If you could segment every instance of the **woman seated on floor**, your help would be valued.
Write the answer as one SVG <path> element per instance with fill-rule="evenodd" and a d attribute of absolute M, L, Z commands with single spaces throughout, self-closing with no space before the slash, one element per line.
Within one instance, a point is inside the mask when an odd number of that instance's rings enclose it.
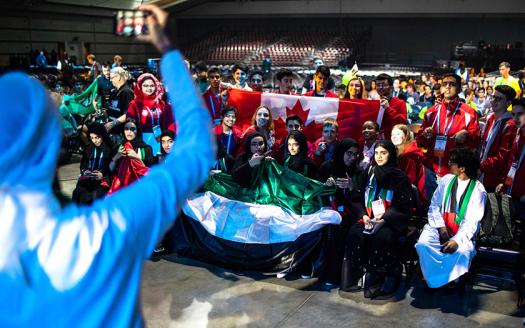
<path fill-rule="evenodd" d="M 72 196 L 73 200 L 78 204 L 90 204 L 96 199 L 104 197 L 108 191 L 111 182 L 109 165 L 112 157 L 112 145 L 104 125 L 97 123 L 93 123 L 88 128 L 90 142 L 84 149 L 80 165 L 81 174 L 79 178 L 75 189 Z"/>
<path fill-rule="evenodd" d="M 315 178 L 317 173 L 317 167 L 313 161 L 308 157 L 308 148 L 307 139 L 301 131 L 295 130 L 291 131 L 287 138 L 288 156 L 284 162 L 284 166 L 292 170 L 309 178 Z"/>
<path fill-rule="evenodd" d="M 399 287 L 402 271 L 400 256 L 399 238 L 406 234 L 409 215 L 412 205 L 412 196 L 411 186 L 406 175 L 397 165 L 397 152 L 393 143 L 387 140 L 377 142 L 374 153 L 375 165 L 368 170 L 366 175 L 363 200 L 361 209 L 362 219 L 352 225 L 346 239 L 346 243 L 340 288 L 344 291 L 357 291 L 362 288 L 358 283 L 363 274 L 363 268 L 367 268 L 364 286 L 364 297 L 378 299 L 390 297 Z"/>
<path fill-rule="evenodd" d="M 233 181 L 244 187 L 250 187 L 252 182 L 252 173 L 255 167 L 259 165 L 266 159 L 270 159 L 267 143 L 265 137 L 260 132 L 254 132 L 246 137 L 245 142 L 244 153 L 243 153 L 237 157 L 232 172 Z"/>
<path fill-rule="evenodd" d="M 338 211 L 342 217 L 342 221 L 340 225 L 336 226 L 329 226 L 323 242 L 323 249 L 326 255 L 326 264 L 320 274 L 319 281 L 327 287 L 339 284 L 342 260 L 344 251 L 344 237 L 347 233 L 350 226 L 357 221 L 356 213 L 360 213 L 360 204 L 362 195 L 358 188 L 362 174 L 362 170 L 358 167 L 361 150 L 355 139 L 343 138 L 334 151 L 333 159 L 324 162 L 319 169 L 317 179 L 329 186 L 334 186 L 337 188 L 335 194 L 328 197 L 327 205 Z"/>
<path fill-rule="evenodd" d="M 154 158 L 152 154 L 152 148 L 142 140 L 141 133 L 138 129 L 134 119 L 127 119 L 127 120 L 124 126 L 124 139 L 123 144 L 119 146 L 118 150 L 110 163 L 110 168 L 114 175 L 110 190 L 111 193 L 130 184 L 147 173 L 148 167 L 154 163 Z"/>

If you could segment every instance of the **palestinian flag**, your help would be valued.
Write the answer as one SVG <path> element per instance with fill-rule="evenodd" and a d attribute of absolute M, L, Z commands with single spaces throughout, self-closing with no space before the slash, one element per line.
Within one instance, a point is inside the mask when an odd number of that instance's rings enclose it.
<path fill-rule="evenodd" d="M 264 105 L 270 108 L 274 122 L 277 140 L 286 136 L 285 120 L 287 116 L 297 115 L 306 123 L 303 131 L 310 142 L 313 142 L 321 136 L 323 120 L 327 118 L 336 118 L 339 125 L 339 138 L 350 137 L 363 142 L 361 129 L 364 122 L 369 120 L 381 122 L 383 118 L 380 114 L 380 101 L 363 99 L 357 100 L 340 100 L 336 98 L 326 98 L 254 92 L 232 89 L 228 97 L 228 104 L 238 109 L 236 125 L 244 131 L 251 125 L 251 119 L 257 107 Z M 393 127 L 383 127 L 387 129 Z"/>
<path fill-rule="evenodd" d="M 244 188 L 236 184 L 228 174 L 220 173 L 210 176 L 203 187 L 205 191 L 189 199 L 182 209 L 182 214 L 176 222 L 171 237 L 174 248 L 179 254 L 192 257 L 224 267 L 236 270 L 269 273 L 289 272 L 303 262 L 307 265 L 318 262 L 314 257 L 319 255 L 319 249 L 324 229 L 328 224 L 339 224 L 342 218 L 338 212 L 323 206 L 322 197 L 333 194 L 335 189 L 291 171 L 273 161 L 265 161 L 253 170 L 252 187 Z"/>
<path fill-rule="evenodd" d="M 67 95 L 63 97 L 63 106 L 72 114 L 83 116 L 89 115 L 95 111 L 93 104 L 93 100 L 97 98 L 96 97 L 98 92 L 98 80 L 95 80 L 86 90 L 79 94 Z M 98 104 L 100 108 L 101 102 L 99 99 Z"/>

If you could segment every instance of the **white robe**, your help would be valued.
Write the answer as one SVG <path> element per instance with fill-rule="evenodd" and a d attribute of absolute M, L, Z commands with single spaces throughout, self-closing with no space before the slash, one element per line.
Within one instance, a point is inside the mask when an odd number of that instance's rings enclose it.
<path fill-rule="evenodd" d="M 428 222 L 415 246 L 419 256 L 419 260 L 423 275 L 429 287 L 434 288 L 440 287 L 458 278 L 462 275 L 468 272 L 471 262 L 476 253 L 475 247 L 473 239 L 478 229 L 479 223 L 483 217 L 487 195 L 483 186 L 479 181 L 477 181 L 471 197 L 463 220 L 460 225 L 458 232 L 450 239 L 455 241 L 458 245 L 457 251 L 452 254 L 445 254 L 440 251 L 441 247 L 439 237 L 438 228 L 445 226 L 442 210 L 446 189 L 454 175 L 448 174 L 442 178 L 432 198 L 428 214 Z M 464 181 L 458 180 L 457 194 L 456 198 L 458 201 L 467 187 L 469 180 Z"/>

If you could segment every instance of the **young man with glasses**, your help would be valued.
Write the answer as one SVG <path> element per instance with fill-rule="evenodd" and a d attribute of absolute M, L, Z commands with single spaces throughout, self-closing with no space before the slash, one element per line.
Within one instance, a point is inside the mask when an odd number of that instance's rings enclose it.
<path fill-rule="evenodd" d="M 380 125 L 380 130 L 385 139 L 389 140 L 391 135 L 392 128 L 397 124 L 407 124 L 407 109 L 406 102 L 397 97 L 393 96 L 393 78 L 387 74 L 379 74 L 376 79 L 376 85 L 377 91 L 380 97 L 380 108 L 376 122 Z"/>
<path fill-rule="evenodd" d="M 510 167 L 510 159 L 517 128 L 515 123 L 512 119 L 512 113 L 507 110 L 515 96 L 515 90 L 509 86 L 503 85 L 495 86 L 495 91 L 494 96 L 491 102 L 492 112 L 487 118 L 486 125 L 482 136 L 481 159 L 480 167 L 481 173 L 479 179 L 483 184 L 487 192 L 494 192 L 497 185 L 504 182 L 507 172 Z"/>
<path fill-rule="evenodd" d="M 480 222 L 484 215 L 487 194 L 482 184 L 476 180 L 479 164 L 479 154 L 472 148 L 457 148 L 451 151 L 451 155 L 447 161 L 450 173 L 443 177 L 433 195 L 428 213 L 428 222 L 425 226 L 415 247 L 419 256 L 420 266 L 427 285 L 431 288 L 438 288 L 456 280 L 468 271 L 473 258 L 476 253 L 473 240 Z"/>
<path fill-rule="evenodd" d="M 480 131 L 478 121 L 478 116 L 476 111 L 461 101 L 458 96 L 458 92 L 461 86 L 461 77 L 451 73 L 443 76 L 441 85 L 442 101 L 438 102 L 425 113 L 423 123 L 416 136 L 416 140 L 419 147 L 426 149 L 425 158 L 425 164 L 430 168 L 432 168 L 438 177 L 442 177 L 449 173 L 449 168 L 447 164 L 450 158 L 450 151 L 454 148 L 460 146 L 465 146 L 476 149 L 480 146 Z"/>

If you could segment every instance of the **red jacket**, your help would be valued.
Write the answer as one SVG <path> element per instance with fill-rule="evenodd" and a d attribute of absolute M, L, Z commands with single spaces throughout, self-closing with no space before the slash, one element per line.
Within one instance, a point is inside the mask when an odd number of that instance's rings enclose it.
<path fill-rule="evenodd" d="M 466 130 L 468 135 L 464 146 L 478 149 L 480 142 L 480 131 L 478 121 L 478 116 L 474 109 L 459 101 L 459 109 L 455 112 L 455 105 L 447 109 L 445 104 L 438 104 L 430 108 L 426 113 L 422 124 L 416 136 L 418 146 L 426 150 L 425 157 L 425 164 L 429 167 L 433 168 L 438 176 L 443 176 L 449 173 L 449 168 L 448 164 L 450 157 L 450 151 L 458 146 L 452 137 L 458 132 L 462 130 Z M 443 157 L 440 162 L 439 157 L 434 156 L 434 148 L 437 134 L 444 134 L 445 130 L 445 121 L 448 116 L 447 125 L 452 121 L 450 128 L 446 134 L 447 140 Z M 422 132 L 428 127 L 432 127 L 434 132 L 431 138 L 427 139 Z M 436 119 L 439 112 L 440 115 L 439 126 Z M 451 114 L 455 113 L 453 120 Z"/>
<path fill-rule="evenodd" d="M 402 154 L 400 154 L 398 158 L 399 164 L 400 169 L 404 171 L 407 175 L 410 183 L 417 187 L 424 202 L 428 201 L 427 200 L 427 196 L 425 190 L 425 175 L 423 161 L 424 155 L 421 149 L 418 147 L 415 141 L 406 145 L 404 149 Z"/>
<path fill-rule="evenodd" d="M 511 195 L 513 198 L 518 199 L 525 195 L 525 159 L 518 168 L 516 172 L 514 177 Z M 510 156 L 509 166 L 514 161 L 518 162 L 522 152 L 525 146 L 525 128 L 522 128 L 519 130 L 520 136 L 517 144 L 516 141 L 516 134 L 513 144 L 512 156 Z"/>
<path fill-rule="evenodd" d="M 407 124 L 407 111 L 406 102 L 396 97 L 392 97 L 389 101 L 389 107 L 385 109 L 382 121 L 378 123 L 384 136 L 385 140 L 390 140 L 392 128 L 397 124 Z"/>
<path fill-rule="evenodd" d="M 211 90 L 211 88 L 208 88 L 202 95 L 204 101 L 209 111 L 211 117 L 215 125 L 220 125 L 218 124 L 221 120 L 221 112 L 224 105 L 222 101 L 222 96 L 216 97 L 214 94 Z"/>
<path fill-rule="evenodd" d="M 482 159 L 485 157 L 483 153 L 481 154 L 482 158 L 480 169 L 483 174 L 481 181 L 488 191 L 493 191 L 497 185 L 504 182 L 511 164 L 509 159 L 512 155 L 512 151 L 516 135 L 517 127 L 511 115 L 507 114 L 501 118 L 502 122 L 498 132 L 494 137 L 489 149 L 484 149 L 484 153 L 487 153 L 485 159 Z M 494 114 L 491 114 L 488 118 L 484 133 L 482 139 L 482 144 L 487 145 L 489 132 L 496 122 Z"/>
<path fill-rule="evenodd" d="M 241 138 L 242 132 L 238 127 L 233 126 L 232 133 L 232 138 L 229 151 L 229 155 L 235 157 L 241 153 L 242 147 L 242 140 Z M 221 125 L 215 126 L 213 130 L 216 137 L 218 150 L 218 156 L 224 156 L 227 152 L 227 144 L 224 144 L 223 140 L 226 139 L 223 131 L 222 124 Z"/>
<path fill-rule="evenodd" d="M 156 105 L 148 111 L 148 110 L 144 104 L 136 99 L 130 102 L 130 103 L 126 114 L 127 118 L 131 118 L 138 122 L 138 124 L 140 127 L 141 131 L 148 130 L 152 129 L 152 122 L 156 125 L 160 126 L 162 131 L 170 130 L 175 132 L 175 123 L 174 123 L 172 110 L 170 105 L 168 105 L 163 102 Z"/>
<path fill-rule="evenodd" d="M 335 93 L 329 90 L 328 89 L 325 93 L 324 97 L 327 98 L 339 98 L 339 96 Z M 307 92 L 302 96 L 314 96 L 315 89 Z"/>

